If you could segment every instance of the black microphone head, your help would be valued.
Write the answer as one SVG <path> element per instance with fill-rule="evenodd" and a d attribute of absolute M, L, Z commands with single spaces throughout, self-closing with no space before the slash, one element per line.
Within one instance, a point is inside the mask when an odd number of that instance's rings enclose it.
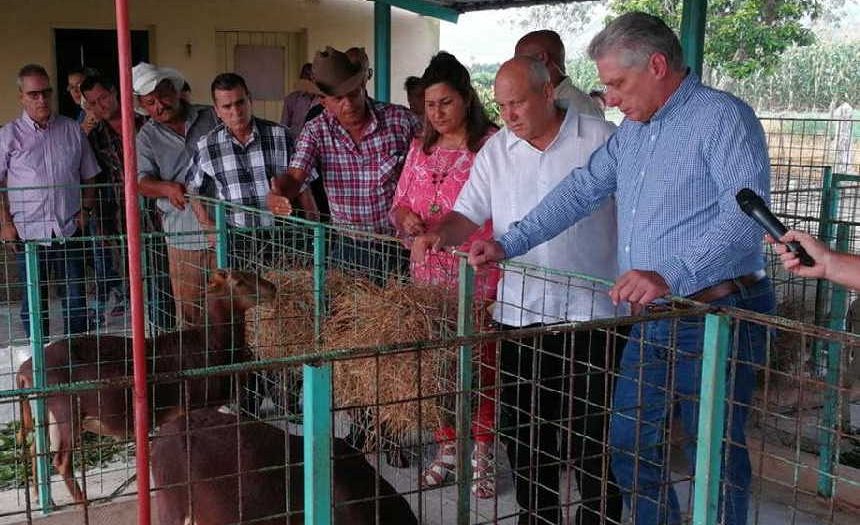
<path fill-rule="evenodd" d="M 764 200 L 752 190 L 748 188 L 742 188 L 736 195 L 736 200 L 741 209 L 746 213 L 749 214 L 752 208 L 757 205 L 761 206 L 765 206 Z"/>

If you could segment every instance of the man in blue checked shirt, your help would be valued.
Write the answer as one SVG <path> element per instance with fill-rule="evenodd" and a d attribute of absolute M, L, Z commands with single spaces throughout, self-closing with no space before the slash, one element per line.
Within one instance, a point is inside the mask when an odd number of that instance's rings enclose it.
<path fill-rule="evenodd" d="M 266 197 L 269 193 L 271 179 L 286 172 L 292 152 L 292 142 L 285 127 L 253 116 L 251 96 L 243 77 L 234 73 L 222 73 L 213 80 L 211 87 L 214 109 L 222 123 L 199 140 L 186 176 L 186 186 L 190 194 L 208 194 L 204 189 L 211 184 L 217 198 L 231 203 L 259 209 L 259 213 L 228 209 L 227 218 L 232 227 L 247 228 L 272 225 L 272 218 L 266 207 Z M 233 265 L 241 265 L 249 259 L 269 258 L 271 250 L 266 239 L 259 238 L 260 232 L 236 234 L 231 247 L 231 254 L 234 259 Z M 210 213 L 201 201 L 195 199 L 192 204 L 197 219 L 205 230 L 214 230 L 215 223 Z"/>
<path fill-rule="evenodd" d="M 684 68 L 680 44 L 674 33 L 658 18 L 634 11 L 615 19 L 589 45 L 589 55 L 596 63 L 608 105 L 618 107 L 627 116 L 613 137 L 592 155 L 586 167 L 575 169 L 541 203 L 497 240 L 472 244 L 469 261 L 475 265 L 516 256 L 558 235 L 594 211 L 608 196 L 615 194 L 618 218 L 618 253 L 621 275 L 609 293 L 614 303 L 630 302 L 635 312 L 668 294 L 761 312 L 771 312 L 774 302 L 771 284 L 764 274 L 761 229 L 738 208 L 734 195 L 745 186 L 769 198 L 769 163 L 764 133 L 752 109 L 734 96 L 702 85 L 698 76 Z M 667 420 L 674 409 L 691 441 L 697 436 L 698 397 L 704 321 L 700 318 L 644 322 L 634 327 L 624 353 L 614 396 L 609 439 L 614 473 L 638 525 L 681 522 L 681 515 L 668 468 Z M 720 506 L 725 524 L 746 524 L 751 472 L 744 431 L 755 383 L 755 365 L 763 361 L 765 334 L 763 327 L 741 322 L 734 333 L 728 391 L 731 409 L 726 418 L 731 446 L 725 449 Z M 694 443 L 686 449 L 694 454 Z"/>

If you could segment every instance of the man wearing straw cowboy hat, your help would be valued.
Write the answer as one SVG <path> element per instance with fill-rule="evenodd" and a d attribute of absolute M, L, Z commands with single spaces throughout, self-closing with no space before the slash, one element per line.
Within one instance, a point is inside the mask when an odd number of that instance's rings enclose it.
<path fill-rule="evenodd" d="M 327 47 L 324 51 L 318 52 L 313 62 L 314 80 L 325 112 L 307 123 L 298 138 L 294 155 L 287 173 L 277 178 L 269 197 L 269 205 L 274 213 L 282 214 L 289 210 L 287 198 L 299 196 L 302 207 L 315 209 L 308 185 L 313 169 L 325 174 L 324 183 L 334 224 L 366 232 L 392 235 L 393 231 L 388 216 L 401 170 L 412 139 L 420 127 L 418 120 L 407 108 L 372 100 L 368 97 L 365 86 L 368 78 L 368 64 L 362 60 L 352 61 L 346 53 Z M 346 236 L 334 246 L 333 257 L 343 265 L 375 270 L 383 275 L 402 266 L 403 262 L 398 260 L 396 244 L 391 244 L 392 253 L 378 254 L 381 244 L 373 246 L 360 238 Z"/>
<path fill-rule="evenodd" d="M 156 206 L 166 238 L 169 273 L 178 324 L 199 324 L 202 320 L 201 298 L 206 280 L 205 271 L 214 266 L 214 257 L 204 236 L 200 233 L 202 228 L 186 200 L 185 176 L 197 142 L 218 124 L 212 107 L 190 104 L 181 98 L 180 93 L 185 80 L 177 71 L 169 68 L 162 68 L 146 63 L 140 63 L 132 69 L 134 94 L 140 107 L 152 117 L 140 130 L 137 136 L 137 160 L 139 189 L 142 195 L 156 200 Z"/>
<path fill-rule="evenodd" d="M 622 273 L 608 294 L 615 303 L 630 303 L 636 311 L 670 308 L 650 303 L 669 294 L 711 304 L 768 313 L 774 309 L 773 288 L 765 274 L 760 228 L 739 209 L 734 196 L 744 187 L 768 197 L 770 188 L 770 169 L 764 132 L 752 108 L 732 95 L 702 85 L 697 75 L 685 68 L 679 39 L 662 20 L 639 11 L 617 17 L 590 42 L 589 55 L 596 63 L 608 106 L 618 106 L 626 117 L 613 137 L 591 156 L 587 166 L 575 169 L 525 217 L 495 241 L 473 244 L 469 258 L 474 265 L 518 255 L 562 233 L 592 213 L 610 194 L 615 196 L 618 213 L 618 262 Z M 690 441 L 685 449 L 693 453 L 698 432 L 698 403 L 704 335 L 703 316 L 650 320 L 633 326 L 623 354 L 613 401 L 609 440 L 614 474 L 638 525 L 681 523 L 682 517 L 668 462 L 668 423 L 676 413 Z M 751 469 L 745 438 L 745 426 L 756 383 L 756 369 L 764 359 L 766 332 L 763 325 L 741 320 L 735 325 L 729 362 L 725 446 L 719 507 L 725 525 L 738 525 L 747 523 Z"/>

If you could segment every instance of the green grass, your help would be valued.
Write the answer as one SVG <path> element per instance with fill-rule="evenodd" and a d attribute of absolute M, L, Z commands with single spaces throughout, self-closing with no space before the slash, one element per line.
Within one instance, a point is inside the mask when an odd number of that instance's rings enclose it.
<path fill-rule="evenodd" d="M 21 423 L 16 421 L 7 423 L 0 428 L 0 490 L 4 490 L 25 487 L 24 481 L 29 475 L 29 462 L 25 460 L 25 454 L 17 442 L 17 433 Z M 87 468 L 102 467 L 118 459 L 125 457 L 133 457 L 133 450 L 124 443 L 119 442 L 112 438 L 84 432 L 82 440 L 83 456 Z M 75 469 L 79 470 L 81 462 L 81 454 L 77 452 L 74 456 Z M 32 440 L 32 433 L 28 438 L 28 447 Z"/>

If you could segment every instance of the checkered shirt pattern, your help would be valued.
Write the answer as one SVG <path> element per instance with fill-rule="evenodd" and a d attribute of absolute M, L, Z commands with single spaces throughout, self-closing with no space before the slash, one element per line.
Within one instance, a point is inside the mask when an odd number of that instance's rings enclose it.
<path fill-rule="evenodd" d="M 315 169 L 322 174 L 334 223 L 370 232 L 393 235 L 394 231 L 388 218 L 398 180 L 412 139 L 421 126 L 417 117 L 407 109 L 401 106 L 369 100 L 371 120 L 360 142 L 355 144 L 348 133 L 330 113 L 324 112 L 306 124 L 299 137 L 290 166 L 309 174 Z"/>
<path fill-rule="evenodd" d="M 248 145 L 243 145 L 234 138 L 222 123 L 198 141 L 196 151 L 190 163 L 186 177 L 186 189 L 192 195 L 206 194 L 203 188 L 210 183 L 214 183 L 215 194 L 221 199 L 228 202 L 266 210 L 266 197 L 270 188 L 270 179 L 285 173 L 288 168 L 292 150 L 292 143 L 285 128 L 279 124 L 254 117 L 252 122 L 253 136 Z M 271 216 L 230 210 L 228 220 L 233 226 L 240 227 L 266 226 L 271 224 Z"/>
<path fill-rule="evenodd" d="M 734 197 L 741 188 L 750 188 L 769 202 L 770 196 L 770 164 L 764 131 L 754 112 L 746 103 L 727 93 L 702 85 L 697 75 L 690 73 L 664 105 L 646 122 L 623 121 L 614 136 L 591 156 L 588 165 L 574 170 L 530 212 L 498 239 L 508 257 L 517 256 L 563 232 L 593 211 L 608 196 L 615 194 L 618 230 L 618 259 L 620 274 L 634 269 L 658 272 L 663 277 L 673 294 L 686 296 L 723 281 L 763 270 L 762 229 L 739 208 Z"/>

